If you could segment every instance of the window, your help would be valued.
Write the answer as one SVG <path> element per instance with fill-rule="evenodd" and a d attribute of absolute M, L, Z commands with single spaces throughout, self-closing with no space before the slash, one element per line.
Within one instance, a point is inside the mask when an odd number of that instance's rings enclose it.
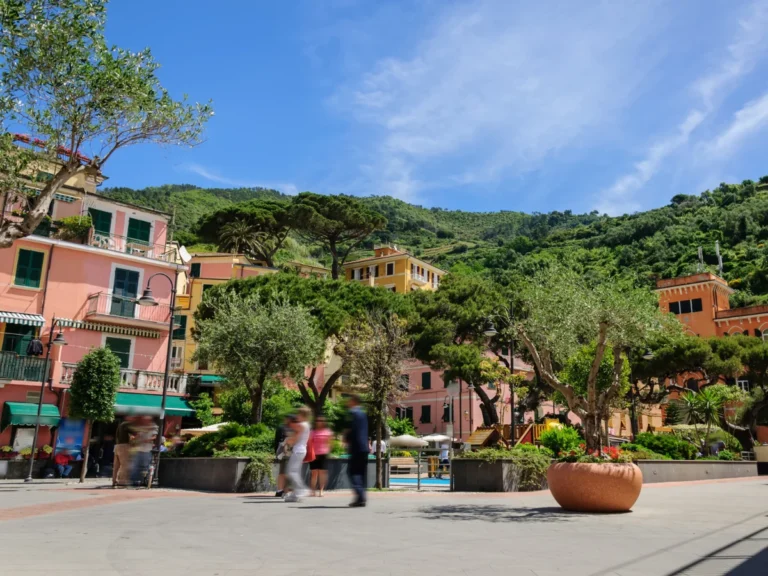
<path fill-rule="evenodd" d="M 26 355 L 26 351 L 30 341 L 34 338 L 34 327 L 17 324 L 6 324 L 2 345 L 2 351 L 7 352 L 13 352 L 19 355 Z"/>
<path fill-rule="evenodd" d="M 397 292 L 396 287 L 397 286 L 394 286 L 390 287 L 390 289 L 392 292 Z"/>
<path fill-rule="evenodd" d="M 354 269 L 354 279 L 359 280 L 363 279 L 362 278 L 362 268 L 356 268 L 358 269 Z"/>
<path fill-rule="evenodd" d="M 150 222 L 129 218 L 127 238 L 128 236 L 128 243 L 137 243 L 145 245 L 149 245 L 150 235 L 150 230 L 151 226 Z"/>
<path fill-rule="evenodd" d="M 213 287 L 215 285 L 208 284 L 204 284 L 202 287 L 202 294 L 204 295 L 206 291 Z"/>
<path fill-rule="evenodd" d="M 131 340 L 121 338 L 107 337 L 105 343 L 105 347 L 109 348 L 120 360 L 120 367 L 126 369 L 130 367 L 130 360 Z"/>
<path fill-rule="evenodd" d="M 443 408 L 443 414 L 442 421 L 445 422 L 450 422 L 451 411 L 451 407 L 449 404 L 445 404 Z"/>
<path fill-rule="evenodd" d="M 409 384 L 410 380 L 408 374 L 401 374 L 399 378 L 399 381 L 398 386 L 400 390 L 407 391 L 409 388 Z"/>
<path fill-rule="evenodd" d="M 745 330 L 741 333 L 745 336 L 749 336 L 749 330 Z"/>
<path fill-rule="evenodd" d="M 132 318 L 135 317 L 136 299 L 138 291 L 139 279 L 139 272 L 131 270 L 116 268 L 113 283 L 113 293 L 110 311 L 110 315 Z"/>
<path fill-rule="evenodd" d="M 405 409 L 405 415 L 404 417 L 412 423 L 413 423 L 414 419 L 413 414 L 413 407 L 409 407 Z"/>
<path fill-rule="evenodd" d="M 422 389 L 425 389 L 423 390 L 431 389 L 431 372 L 425 372 L 421 374 Z"/>
<path fill-rule="evenodd" d="M 687 314 L 699 312 L 703 311 L 702 300 L 699 298 L 695 299 L 689 300 L 684 300 L 676 302 L 669 302 L 669 309 L 670 312 L 677 315 L 682 314 Z"/>
<path fill-rule="evenodd" d="M 757 329 L 754 329 L 754 333 L 755 337 L 759 338 L 763 338 L 761 330 Z"/>
<path fill-rule="evenodd" d="M 208 365 L 207 361 L 202 361 L 202 360 L 197 362 L 197 369 L 200 370 L 204 370 L 202 371 L 208 370 Z"/>
<path fill-rule="evenodd" d="M 200 278 L 201 274 L 201 263 L 192 263 L 190 269 L 190 278 Z"/>
<path fill-rule="evenodd" d="M 111 229 L 112 213 L 105 211 L 89 208 L 88 211 L 92 221 L 92 225 L 96 234 L 105 235 L 110 235 Z"/>
<path fill-rule="evenodd" d="M 736 381 L 736 385 L 741 388 L 744 392 L 749 392 L 750 388 L 749 383 L 749 381 L 745 379 L 739 379 Z"/>
<path fill-rule="evenodd" d="M 395 275 L 394 274 L 394 263 L 392 262 L 386 264 L 386 272 L 387 276 Z"/>
<path fill-rule="evenodd" d="M 35 288 L 39 288 L 41 283 L 44 256 L 43 252 L 24 249 L 19 249 L 17 256 L 17 261 L 14 282 L 15 286 L 21 286 Z"/>
<path fill-rule="evenodd" d="M 172 337 L 175 340 L 184 340 L 186 336 L 187 316 L 183 315 L 175 315 L 174 321 L 179 327 L 173 330 Z"/>
<path fill-rule="evenodd" d="M 48 182 L 53 179 L 54 174 L 47 172 L 41 171 L 37 171 L 36 175 L 35 176 L 35 181 L 40 182 Z"/>
<path fill-rule="evenodd" d="M 431 406 L 427 405 L 421 405 L 421 412 L 420 423 L 431 423 Z"/>

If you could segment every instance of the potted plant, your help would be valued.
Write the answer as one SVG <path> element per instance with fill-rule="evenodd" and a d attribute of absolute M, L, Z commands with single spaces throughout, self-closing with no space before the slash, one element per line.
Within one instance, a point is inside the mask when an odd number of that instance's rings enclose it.
<path fill-rule="evenodd" d="M 13 447 L 9 445 L 5 445 L 0 448 L 0 459 L 11 459 L 16 456 L 16 452 L 14 452 Z"/>
<path fill-rule="evenodd" d="M 30 458 L 32 453 L 32 448 L 30 447 L 26 447 L 21 449 L 18 453 L 25 460 Z"/>
<path fill-rule="evenodd" d="M 49 459 L 53 451 L 53 448 L 49 445 L 45 445 L 38 449 L 38 459 Z"/>
<path fill-rule="evenodd" d="M 630 510 L 640 495 L 643 479 L 641 470 L 632 461 L 630 453 L 626 453 L 615 447 L 611 447 L 601 450 L 590 450 L 585 452 L 583 443 L 577 448 L 561 452 L 556 462 L 549 467 L 547 474 L 547 480 L 552 495 L 561 507 L 568 510 L 588 512 L 625 512 Z"/>

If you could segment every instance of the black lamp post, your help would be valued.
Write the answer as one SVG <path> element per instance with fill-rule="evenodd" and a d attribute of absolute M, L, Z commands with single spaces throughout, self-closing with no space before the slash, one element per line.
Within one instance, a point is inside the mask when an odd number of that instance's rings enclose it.
<path fill-rule="evenodd" d="M 60 320 L 54 317 L 51 324 L 45 360 L 38 404 L 36 421 L 29 466 L 28 475 L 25 479 L 25 482 L 32 482 L 32 477 L 37 443 L 39 432 L 43 399 L 48 372 L 48 367 L 52 346 L 59 346 L 67 344 L 60 329 L 55 339 L 53 335 L 56 325 L 60 323 Z"/>
<path fill-rule="evenodd" d="M 157 474 L 159 466 L 159 456 L 162 439 L 165 427 L 165 412 L 168 384 L 169 386 L 169 372 L 172 353 L 173 334 L 176 292 L 176 280 L 177 276 L 173 279 L 165 273 L 158 272 L 149 277 L 145 290 L 138 302 L 140 306 L 157 306 L 158 302 L 154 298 L 150 286 L 152 279 L 158 275 L 167 279 L 171 287 L 171 296 L 168 341 L 161 401 L 160 426 L 155 439 L 155 446 L 153 450 L 153 462 L 148 477 L 148 488 L 151 489 L 154 477 Z"/>
<path fill-rule="evenodd" d="M 510 436 L 511 444 L 514 445 L 516 438 L 515 407 L 515 395 L 514 378 L 510 383 L 510 396 L 511 418 L 511 425 Z M 511 339 L 509 343 L 509 360 L 510 372 L 514 377 L 514 339 Z M 484 335 L 490 338 L 497 335 L 497 331 L 492 321 L 489 320 L 488 326 L 484 332 Z M 510 324 L 514 318 L 512 309 L 509 309 Z"/>

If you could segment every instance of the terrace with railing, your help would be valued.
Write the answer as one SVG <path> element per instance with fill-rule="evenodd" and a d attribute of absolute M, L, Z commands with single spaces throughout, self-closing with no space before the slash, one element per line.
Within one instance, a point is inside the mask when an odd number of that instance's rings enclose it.
<path fill-rule="evenodd" d="M 175 261 L 175 247 L 164 244 L 156 244 L 143 240 L 95 231 L 95 229 L 91 228 L 86 241 L 88 245 L 115 252 L 127 253 L 131 255 L 145 257 L 151 259 L 171 262 Z"/>
<path fill-rule="evenodd" d="M 158 372 L 125 368 L 120 368 L 120 388 L 130 390 L 143 390 L 153 392 L 161 392 L 163 387 L 164 373 Z M 186 385 L 187 379 L 186 374 L 178 374 L 170 373 L 169 380 L 168 392 L 182 394 L 186 393 Z M 77 364 L 71 363 L 64 363 L 61 380 L 61 384 L 71 384 L 71 383 Z"/>
<path fill-rule="evenodd" d="M 45 359 L 31 356 L 21 356 L 13 352 L 0 352 L 0 380 L 15 380 L 36 382 L 40 382 L 48 376 L 48 372 Z"/>
<path fill-rule="evenodd" d="M 85 314 L 86 317 L 98 317 L 100 321 L 116 324 L 143 326 L 151 327 L 157 329 L 167 329 L 170 316 L 170 306 L 166 304 L 154 306 L 139 306 L 135 298 L 120 296 L 103 292 L 91 294 L 88 298 Z"/>

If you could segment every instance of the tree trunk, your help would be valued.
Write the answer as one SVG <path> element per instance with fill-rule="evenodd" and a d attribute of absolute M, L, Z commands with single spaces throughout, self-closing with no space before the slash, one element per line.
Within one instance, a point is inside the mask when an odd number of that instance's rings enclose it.
<path fill-rule="evenodd" d="M 586 449 L 596 451 L 600 449 L 601 439 L 601 433 L 599 425 L 599 418 L 597 413 L 586 413 L 583 419 L 584 432 Z"/>
<path fill-rule="evenodd" d="M 380 413 L 377 419 L 376 432 L 376 488 L 380 490 L 383 486 L 382 469 L 382 455 L 380 447 L 382 441 L 383 415 Z"/>
<path fill-rule="evenodd" d="M 474 390 L 480 399 L 483 407 L 484 407 L 484 417 L 487 417 L 488 425 L 495 425 L 499 423 L 499 419 L 495 404 L 489 397 L 485 390 L 482 387 L 473 385 Z"/>
<path fill-rule="evenodd" d="M 259 384 L 255 389 L 251 391 L 250 395 L 252 404 L 251 419 L 251 424 L 256 424 L 261 423 L 262 419 L 263 393 L 263 384 Z"/>
<path fill-rule="evenodd" d="M 84 483 L 87 473 L 90 450 L 90 443 L 92 431 L 93 424 L 90 420 L 86 420 L 86 424 L 85 429 L 87 433 L 86 435 L 87 441 L 85 445 L 85 450 L 83 458 L 82 463 L 79 482 Z"/>
<path fill-rule="evenodd" d="M 335 242 L 331 241 L 329 244 L 329 252 L 331 253 L 332 259 L 331 275 L 333 280 L 339 280 L 339 273 L 340 269 L 338 252 L 336 247 Z"/>

